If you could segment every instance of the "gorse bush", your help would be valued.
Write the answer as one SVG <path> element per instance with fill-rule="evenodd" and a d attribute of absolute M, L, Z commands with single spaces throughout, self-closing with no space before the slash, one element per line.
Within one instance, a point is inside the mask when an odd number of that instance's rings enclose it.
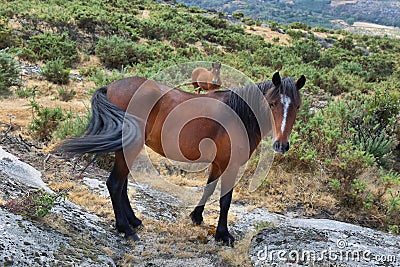
<path fill-rule="evenodd" d="M 159 41 L 149 41 L 146 43 L 139 44 L 129 41 L 117 36 L 112 36 L 114 37 L 100 39 L 95 49 L 97 57 L 98 55 L 106 67 L 121 69 L 125 66 L 132 66 L 141 63 L 147 63 L 155 60 L 159 61 L 168 59 L 174 56 L 172 47 Z"/>
<path fill-rule="evenodd" d="M 6 50 L 0 50 L 0 93 L 8 92 L 11 86 L 16 86 L 20 85 L 19 74 L 19 69 L 17 64 L 14 60 L 12 56 L 7 53 Z"/>
<path fill-rule="evenodd" d="M 66 67 L 70 67 L 79 60 L 77 48 L 75 42 L 69 40 L 67 34 L 55 34 L 47 32 L 46 33 L 39 35 L 34 36 L 30 38 L 29 42 L 26 47 L 22 51 L 20 56 L 26 59 L 31 61 L 42 60 L 46 62 L 49 61 L 53 61 L 58 59 L 63 61 Z"/>
<path fill-rule="evenodd" d="M 69 82 L 70 70 L 69 68 L 66 68 L 65 63 L 63 59 L 58 58 L 54 60 L 48 61 L 43 69 L 42 73 L 48 81 L 49 81 L 56 84 L 66 84 Z"/>
<path fill-rule="evenodd" d="M 124 66 L 134 65 L 144 60 L 152 60 L 156 56 L 143 46 L 145 45 L 139 45 L 131 41 L 124 40 L 122 37 L 114 36 L 110 38 L 101 38 L 96 47 L 95 52 L 100 58 L 105 66 L 112 68 L 116 68 L 120 69 Z"/>
<path fill-rule="evenodd" d="M 32 110 L 33 119 L 29 125 L 28 128 L 34 135 L 37 138 L 42 141 L 50 141 L 52 134 L 58 127 L 61 121 L 63 121 L 72 117 L 72 113 L 66 111 L 60 107 L 52 108 L 40 106 L 34 98 L 30 100 L 30 106 Z"/>
<path fill-rule="evenodd" d="M 90 110 L 91 109 L 87 108 L 87 113 L 84 115 L 75 114 L 69 116 L 68 115 L 66 119 L 61 121 L 57 127 L 52 133 L 52 137 L 57 139 L 59 140 L 63 140 L 67 138 L 80 136 L 85 132 L 87 124 L 91 115 Z"/>
<path fill-rule="evenodd" d="M 12 34 L 12 30 L 8 27 L 9 18 L 0 15 L 0 49 L 5 49 L 14 45 L 18 43 L 18 39 Z"/>
<path fill-rule="evenodd" d="M 64 87 L 62 87 L 58 89 L 58 99 L 59 99 L 66 102 L 70 101 L 76 94 L 75 90 L 73 89 L 70 90 Z"/>

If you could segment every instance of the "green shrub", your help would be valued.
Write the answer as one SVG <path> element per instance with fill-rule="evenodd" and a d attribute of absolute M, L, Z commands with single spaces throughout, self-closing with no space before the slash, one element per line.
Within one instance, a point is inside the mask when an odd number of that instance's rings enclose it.
<path fill-rule="evenodd" d="M 165 21 L 161 19 L 157 19 L 149 18 L 150 19 L 145 19 L 141 21 L 140 28 L 140 35 L 146 38 L 151 39 L 161 40 L 172 35 L 177 32 L 177 26 L 180 27 L 183 25 L 179 25 L 173 24 L 169 21 Z"/>
<path fill-rule="evenodd" d="M 57 59 L 62 59 L 66 67 L 70 67 L 79 60 L 77 48 L 75 42 L 69 40 L 67 34 L 55 34 L 47 32 L 40 35 L 32 36 L 30 40 L 27 47 L 22 52 L 21 56 L 31 61 L 42 60 L 46 62 L 49 61 L 53 61 Z"/>
<path fill-rule="evenodd" d="M 72 112 L 65 112 L 61 107 L 51 108 L 40 106 L 35 99 L 31 99 L 29 104 L 32 110 L 33 116 L 33 120 L 29 123 L 28 129 L 33 133 L 35 137 L 42 141 L 50 141 L 52 133 L 56 130 L 59 125 L 61 121 L 72 117 Z"/>
<path fill-rule="evenodd" d="M 18 40 L 15 35 L 12 34 L 12 30 L 8 27 L 8 23 L 9 19 L 6 17 L 0 15 L 0 49 L 4 49 L 9 47 L 16 46 L 18 42 Z"/>
<path fill-rule="evenodd" d="M 0 50 L 0 93 L 7 92 L 9 92 L 10 87 L 13 86 L 18 86 L 20 85 L 19 74 L 19 69 L 16 62 L 14 61 L 13 57 L 6 52 L 6 50 Z"/>
<path fill-rule="evenodd" d="M 65 198 L 65 193 L 53 194 L 46 192 L 42 190 L 36 190 L 29 193 L 19 198 L 14 199 L 9 201 L 4 205 L 6 209 L 13 213 L 18 214 L 32 218 L 37 219 L 46 216 L 54 206 Z"/>
<path fill-rule="evenodd" d="M 96 26 L 100 26 L 105 24 L 105 20 L 103 19 L 105 16 L 104 11 L 96 7 L 90 6 L 77 6 L 73 5 L 68 8 L 72 10 L 72 14 L 76 24 L 78 27 L 91 33 L 94 33 Z"/>
<path fill-rule="evenodd" d="M 39 95 L 40 91 L 37 91 L 37 86 L 35 85 L 36 86 L 24 88 L 20 88 L 17 90 L 15 92 L 16 95 L 21 98 L 32 98 L 38 95 Z"/>
<path fill-rule="evenodd" d="M 48 81 L 52 82 L 56 84 L 67 84 L 69 81 L 70 69 L 65 67 L 65 63 L 64 63 L 63 59 L 54 59 L 56 60 L 48 61 L 43 69 L 42 73 Z"/>
<path fill-rule="evenodd" d="M 94 73 L 89 76 L 89 79 L 95 83 L 96 87 L 90 89 L 87 93 L 87 94 L 91 96 L 98 88 L 105 86 L 113 82 L 114 81 L 127 77 L 128 75 L 126 68 L 124 68 L 120 71 L 114 69 L 111 73 L 107 71 L 99 69 Z"/>
<path fill-rule="evenodd" d="M 320 58 L 320 46 L 318 42 L 307 39 L 300 39 L 302 40 L 298 40 L 293 43 L 293 47 L 294 51 L 297 56 L 302 58 L 303 62 L 306 63 L 311 62 Z"/>
<path fill-rule="evenodd" d="M 236 12 L 232 14 L 233 17 L 237 19 L 241 19 L 244 18 L 244 14 L 241 12 Z"/>
<path fill-rule="evenodd" d="M 110 38 L 101 38 L 96 46 L 95 51 L 96 55 L 100 58 L 105 66 L 113 68 L 121 68 L 122 66 L 126 66 L 130 64 L 134 55 L 134 47 L 132 42 L 123 39 L 117 36 L 114 36 Z"/>
<path fill-rule="evenodd" d="M 290 24 L 287 26 L 291 29 L 299 29 L 307 31 L 311 29 L 311 26 L 308 25 L 304 23 L 298 22 L 294 22 Z"/>
<path fill-rule="evenodd" d="M 81 136 L 85 131 L 86 130 L 86 126 L 89 120 L 90 116 L 90 110 L 91 109 L 87 108 L 87 112 L 85 115 L 81 116 L 78 114 L 73 115 L 69 116 L 64 120 L 59 123 L 59 125 L 56 130 L 52 133 L 52 137 L 57 139 L 61 139 L 62 140 L 68 138 Z"/>
<path fill-rule="evenodd" d="M 175 50 L 171 46 L 160 41 L 151 40 L 146 43 L 140 44 L 125 40 L 116 36 L 112 36 L 114 37 L 101 39 L 96 46 L 96 53 L 100 58 L 105 66 L 120 69 L 126 66 L 132 66 L 141 63 L 147 63 L 154 60 L 157 61 L 167 60 L 174 56 L 173 51 Z"/>
<path fill-rule="evenodd" d="M 373 82 L 377 81 L 386 80 L 388 76 L 392 75 L 395 69 L 396 64 L 395 63 L 392 56 L 381 54 L 373 54 L 375 55 L 359 57 L 358 60 L 362 65 L 364 70 L 367 74 L 366 73 L 366 82 Z"/>
<path fill-rule="evenodd" d="M 68 90 L 67 88 L 63 87 L 62 87 L 58 89 L 58 99 L 61 99 L 59 100 L 67 102 L 69 101 L 74 97 L 76 93 L 74 89 Z"/>
<path fill-rule="evenodd" d="M 286 29 L 286 34 L 287 34 L 294 39 L 299 39 L 304 37 L 305 35 L 305 33 L 299 30 L 288 29 L 287 31 Z"/>

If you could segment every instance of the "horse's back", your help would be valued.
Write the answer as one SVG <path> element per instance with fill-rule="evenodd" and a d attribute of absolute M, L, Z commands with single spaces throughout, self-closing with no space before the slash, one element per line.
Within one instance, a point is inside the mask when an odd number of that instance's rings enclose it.
<path fill-rule="evenodd" d="M 107 86 L 107 97 L 109 101 L 118 106 L 122 110 L 126 111 L 132 100 L 137 102 L 132 103 L 134 105 L 140 104 L 140 106 L 150 106 L 154 105 L 156 100 L 162 96 L 162 91 L 171 89 L 152 80 L 148 80 L 145 78 L 137 76 L 131 76 L 133 77 L 124 78 L 116 81 L 112 83 Z"/>

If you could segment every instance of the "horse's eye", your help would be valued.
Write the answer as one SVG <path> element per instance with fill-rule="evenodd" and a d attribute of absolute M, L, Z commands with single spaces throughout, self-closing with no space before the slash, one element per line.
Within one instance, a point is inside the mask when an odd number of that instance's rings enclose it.
<path fill-rule="evenodd" d="M 274 103 L 269 103 L 270 108 L 273 108 L 275 106 Z"/>

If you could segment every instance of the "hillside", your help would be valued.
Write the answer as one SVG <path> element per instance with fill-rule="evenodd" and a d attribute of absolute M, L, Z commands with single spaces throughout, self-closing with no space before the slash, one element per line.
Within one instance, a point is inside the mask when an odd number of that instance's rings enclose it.
<path fill-rule="evenodd" d="M 310 0 L 279 1 L 275 0 L 265 0 L 261 1 L 257 0 L 230 1 L 226 0 L 222 1 L 200 0 L 178 0 L 178 2 L 207 9 L 211 9 L 228 13 L 243 12 L 246 16 L 265 21 L 276 21 L 283 24 L 289 24 L 295 22 L 302 22 L 315 27 L 319 26 L 330 28 L 336 28 L 340 26 L 330 21 L 340 19 L 351 25 L 354 21 L 359 21 L 391 26 L 400 27 L 399 16 L 400 18 L 400 7 L 397 1 L 384 1 L 374 0 L 362 1 L 358 0 L 350 1 Z"/>
<path fill-rule="evenodd" d="M 234 189 L 234 204 L 245 212 L 260 207 L 290 216 L 306 218 L 327 218 L 372 228 L 394 234 L 400 234 L 400 53 L 400 39 L 351 33 L 346 31 L 315 27 L 303 23 L 279 24 L 279 13 L 267 24 L 259 23 L 243 15 L 230 16 L 180 4 L 146 0 L 124 1 L 95 0 L 83 1 L 40 1 L 14 0 L 0 3 L 0 116 L 1 144 L 12 150 L 15 142 L 22 148 L 18 151 L 21 158 L 28 157 L 29 161 L 44 172 L 44 180 L 49 188 L 57 193 L 64 193 L 68 200 L 81 206 L 111 225 L 115 224 L 109 196 L 90 191 L 81 179 L 91 177 L 99 172 L 104 182 L 111 167 L 112 155 L 98 157 L 94 167 L 77 177 L 74 165 L 78 161 L 80 170 L 92 160 L 89 156 L 69 161 L 50 153 L 51 148 L 66 138 L 81 135 L 90 116 L 90 98 L 95 90 L 121 78 L 134 75 L 155 79 L 159 73 L 175 65 L 186 63 L 211 66 L 211 62 L 222 62 L 221 76 L 224 86 L 231 83 L 229 69 L 242 73 L 255 82 L 268 81 L 277 70 L 283 76 L 295 77 L 306 76 L 307 82 L 300 92 L 303 100 L 290 139 L 290 151 L 284 155 L 276 155 L 270 171 L 256 191 L 251 193 L 245 190 L 246 180 L 251 177 L 258 162 L 257 154 L 252 159 L 243 177 L 244 184 Z M 166 251 L 165 258 L 172 257 L 180 248 L 196 250 L 206 247 L 206 254 L 223 254 L 224 262 L 234 265 L 236 250 L 218 249 L 216 244 L 211 242 L 217 220 L 218 203 L 203 215 L 208 225 L 197 227 L 193 237 L 187 211 L 183 209 L 170 218 L 161 201 L 155 203 L 159 216 L 149 219 L 147 211 L 153 206 L 141 206 L 140 197 L 128 196 L 149 225 L 141 233 L 152 233 L 150 241 L 157 240 L 157 249 Z M 207 178 L 207 170 L 195 173 L 183 170 L 148 149 L 151 162 L 158 175 L 148 176 L 148 166 L 140 166 L 135 172 L 135 180 L 151 180 L 159 185 L 158 190 L 167 190 L 165 182 L 178 186 L 202 186 Z M 9 196 L 4 190 L 1 195 L 1 209 L 24 193 Z M 152 255 L 132 246 L 135 253 L 152 260 Z M 164 79 L 182 78 L 177 71 Z M 241 243 L 242 255 L 247 252 L 249 244 Z M 184 218 L 177 227 L 172 218 Z M 176 241 L 180 243 L 170 251 L 168 246 Z M 33 148 L 34 153 L 25 153 L 25 146 Z M 272 223 L 260 222 L 259 227 L 264 228 Z M 192 91 L 191 87 L 182 85 L 181 90 Z M 128 261 L 134 257 L 128 254 L 123 257 Z M 49 160 L 55 169 L 48 169 Z M 108 171 L 99 171 L 98 166 Z M 187 257 L 184 251 L 180 256 Z"/>

